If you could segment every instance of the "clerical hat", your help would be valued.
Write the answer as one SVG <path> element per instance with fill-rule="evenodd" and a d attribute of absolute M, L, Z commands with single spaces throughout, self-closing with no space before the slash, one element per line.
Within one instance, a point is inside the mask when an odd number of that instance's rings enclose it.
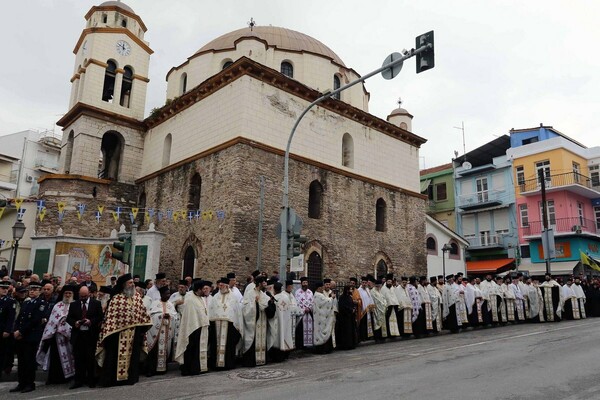
<path fill-rule="evenodd" d="M 358 279 L 355 277 L 351 277 L 350 276 L 349 281 L 355 282 L 356 284 L 358 283 Z"/>
<path fill-rule="evenodd" d="M 257 285 L 261 283 L 266 281 L 265 277 L 261 276 L 257 276 L 254 281 Z"/>
<path fill-rule="evenodd" d="M 309 281 L 309 278 L 305 276 L 301 277 L 300 278 L 300 282 Z"/>
<path fill-rule="evenodd" d="M 394 279 L 393 273 L 388 273 L 386 276 L 386 280 L 393 280 L 393 277 Z"/>
<path fill-rule="evenodd" d="M 368 281 L 373 283 L 377 283 L 377 281 L 374 276 L 370 275 L 368 277 Z"/>
<path fill-rule="evenodd" d="M 98 291 L 102 293 L 109 294 L 109 296 L 112 292 L 112 288 L 109 286 L 100 286 L 100 287 Z M 141 282 L 137 282 L 142 284 L 142 288 L 144 288 L 143 285 L 145 285 Z"/>
<path fill-rule="evenodd" d="M 158 290 L 161 295 L 162 295 L 170 290 L 168 286 L 165 285 L 165 286 L 160 287 Z"/>
<path fill-rule="evenodd" d="M 146 289 L 146 284 L 143 282 L 137 281 L 139 282 L 134 282 L 134 285 L 137 287 L 144 289 Z M 102 291 L 103 293 L 107 293 L 101 290 L 99 291 Z M 104 287 L 106 286 L 103 286 L 100 288 Z"/>
<path fill-rule="evenodd" d="M 273 286 L 274 286 L 274 290 L 277 292 L 280 292 L 281 291 L 283 286 L 281 282 L 275 282 Z"/>
<path fill-rule="evenodd" d="M 221 277 L 221 280 L 220 278 L 219 283 L 221 283 L 229 285 L 229 278 L 227 277 Z"/>
<path fill-rule="evenodd" d="M 181 285 L 187 286 L 187 281 L 184 279 L 180 280 L 179 280 L 178 284 Z"/>
<path fill-rule="evenodd" d="M 212 281 L 211 281 L 206 280 L 202 281 L 202 287 L 207 286 L 208 286 L 212 287 L 213 283 Z"/>
<path fill-rule="evenodd" d="M 325 286 L 323 285 L 325 284 L 321 281 L 318 281 L 314 283 L 314 287 L 317 288 Z"/>
<path fill-rule="evenodd" d="M 258 270 L 256 270 L 252 272 L 251 275 L 255 278 L 260 275 L 260 271 Z"/>
<path fill-rule="evenodd" d="M 329 278 L 326 278 L 324 279 L 323 280 L 324 285 L 326 283 L 331 283 L 331 279 Z"/>
<path fill-rule="evenodd" d="M 233 272 L 229 272 L 231 273 L 227 273 L 226 278 L 231 279 L 235 279 L 236 277 L 235 273 Z"/>
<path fill-rule="evenodd" d="M 166 278 L 166 274 L 164 272 L 160 272 L 156 274 L 155 279 L 164 279 Z"/>
<path fill-rule="evenodd" d="M 430 283 L 438 282 L 436 281 L 438 280 L 436 276 L 433 276 L 428 279 L 430 279 Z"/>
<path fill-rule="evenodd" d="M 120 289 L 122 289 L 124 284 L 130 280 L 132 280 L 132 276 L 129 272 L 118 277 L 116 287 Z"/>
<path fill-rule="evenodd" d="M 194 280 L 192 284 L 192 291 L 196 292 L 204 286 L 202 280 Z"/>
<path fill-rule="evenodd" d="M 406 276 L 402 276 L 401 279 L 401 281 L 408 281 L 408 278 Z"/>
<path fill-rule="evenodd" d="M 454 279 L 454 275 L 452 274 L 448 274 L 450 275 L 447 275 L 445 279 L 447 280 L 452 279 Z"/>
<path fill-rule="evenodd" d="M 285 281 L 285 284 L 286 286 L 293 285 L 293 280 L 289 279 Z"/>

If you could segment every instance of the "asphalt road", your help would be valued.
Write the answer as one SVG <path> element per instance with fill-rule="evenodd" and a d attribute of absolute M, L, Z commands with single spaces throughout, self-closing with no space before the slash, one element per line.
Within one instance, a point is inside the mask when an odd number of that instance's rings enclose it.
<path fill-rule="evenodd" d="M 122 398 L 155 400 L 168 399 L 341 399 L 431 399 L 556 400 L 600 399 L 600 318 L 549 324 L 529 324 L 462 332 L 455 335 L 447 334 L 421 339 L 399 340 L 379 345 L 374 344 L 362 345 L 357 350 L 345 352 L 340 351 L 327 355 L 300 354 L 282 364 L 272 364 L 259 368 L 240 368 L 225 372 L 214 372 L 194 377 L 181 377 L 176 369 L 163 376 L 148 378 L 142 377 L 137 385 L 124 387 L 68 390 L 68 385 L 54 385 L 46 388 L 40 381 L 37 391 L 27 394 L 9 395 L 8 390 L 15 382 L 0 382 L 0 398 L 23 399 L 118 399 Z"/>

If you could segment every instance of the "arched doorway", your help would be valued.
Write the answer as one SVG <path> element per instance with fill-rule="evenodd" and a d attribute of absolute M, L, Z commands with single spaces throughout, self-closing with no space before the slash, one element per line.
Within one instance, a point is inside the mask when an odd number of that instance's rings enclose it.
<path fill-rule="evenodd" d="M 318 252 L 314 251 L 309 255 L 307 263 L 307 275 L 309 283 L 309 287 L 312 288 L 315 283 L 322 280 L 323 270 L 322 259 Z"/>
<path fill-rule="evenodd" d="M 388 272 L 388 268 L 386 262 L 382 259 L 380 259 L 377 264 L 376 267 L 376 279 L 379 281 L 386 276 Z"/>
<path fill-rule="evenodd" d="M 185 251 L 184 255 L 183 266 L 183 278 L 189 276 L 193 278 L 194 278 L 194 271 L 195 261 L 196 257 L 195 252 L 192 246 L 188 246 Z"/>

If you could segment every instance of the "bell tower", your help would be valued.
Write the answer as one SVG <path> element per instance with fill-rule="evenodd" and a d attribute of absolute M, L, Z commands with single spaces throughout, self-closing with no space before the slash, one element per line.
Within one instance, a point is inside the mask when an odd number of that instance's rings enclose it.
<path fill-rule="evenodd" d="M 141 17 L 136 14 L 133 9 L 120 1 L 106 1 L 89 9 L 85 17 L 86 23 L 73 51 L 76 56 L 68 112 L 57 122 L 64 130 L 61 157 L 61 168 L 63 173 L 133 184 L 140 167 L 144 128 L 143 123 L 150 56 L 153 52 L 144 38 L 147 29 Z"/>

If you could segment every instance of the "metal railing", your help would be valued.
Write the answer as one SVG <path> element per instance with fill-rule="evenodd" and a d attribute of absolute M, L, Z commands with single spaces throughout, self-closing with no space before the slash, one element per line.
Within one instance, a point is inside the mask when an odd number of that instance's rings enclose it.
<path fill-rule="evenodd" d="M 588 219 L 576 217 L 570 217 L 566 218 L 552 219 L 550 217 L 548 227 L 553 229 L 555 234 L 558 233 L 587 233 L 596 234 L 600 233 L 600 229 L 598 229 L 596 221 Z M 522 227 L 524 236 L 531 236 L 540 235 L 543 230 L 543 221 L 529 221 L 527 226 Z"/>
<path fill-rule="evenodd" d="M 545 187 L 548 189 L 573 185 L 577 185 L 598 191 L 600 190 L 597 180 L 593 180 L 586 176 L 579 173 L 571 172 L 551 175 L 545 175 Z M 541 181 L 537 178 L 525 180 L 518 183 L 517 186 L 519 193 L 533 192 L 541 190 Z"/>
<path fill-rule="evenodd" d="M 465 238 L 469 243 L 469 247 L 494 247 L 503 246 L 503 241 L 501 235 L 478 235 L 480 236 L 466 237 Z"/>
<path fill-rule="evenodd" d="M 489 190 L 462 195 L 458 196 L 458 207 L 467 207 L 494 202 L 498 202 L 502 203 L 502 196 L 503 190 L 489 189 Z"/>

